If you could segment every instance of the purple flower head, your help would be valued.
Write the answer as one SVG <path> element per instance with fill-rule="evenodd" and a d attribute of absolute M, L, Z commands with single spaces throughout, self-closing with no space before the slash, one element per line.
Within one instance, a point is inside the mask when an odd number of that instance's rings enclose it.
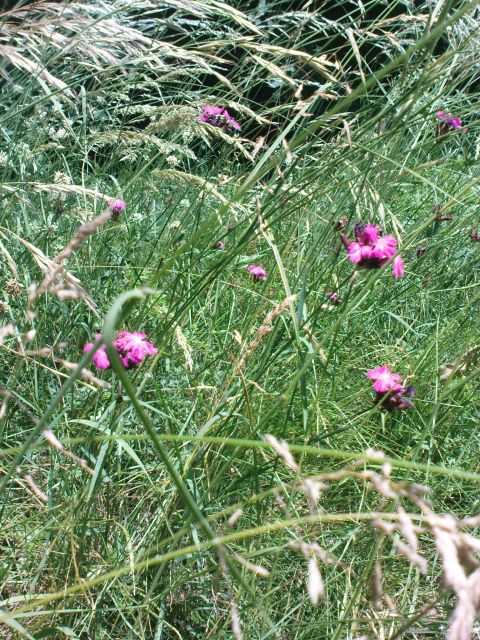
<path fill-rule="evenodd" d="M 224 250 L 225 248 L 225 244 L 223 242 L 219 241 L 218 241 L 215 246 L 216 249 L 220 250 Z"/>
<path fill-rule="evenodd" d="M 105 370 L 110 368 L 110 362 L 108 356 L 106 352 L 106 345 L 101 345 L 92 357 L 92 362 L 98 369 Z M 84 353 L 86 353 L 93 349 L 93 343 L 89 342 L 84 347 Z M 101 338 L 101 334 L 96 334 L 95 339 L 96 341 Z"/>
<path fill-rule="evenodd" d="M 213 105 L 206 105 L 201 107 L 202 113 L 198 119 L 202 122 L 210 122 L 219 116 L 223 116 L 225 110 L 221 107 Z"/>
<path fill-rule="evenodd" d="M 376 392 L 376 397 L 375 402 L 383 409 L 389 411 L 406 409 L 414 407 L 411 399 L 414 395 L 414 387 L 406 387 L 402 386 L 402 379 L 400 375 L 391 371 L 387 365 L 375 369 L 367 371 L 365 375 L 374 381 L 373 388 Z"/>
<path fill-rule="evenodd" d="M 401 388 L 401 377 L 399 374 L 393 373 L 387 365 L 385 365 L 376 369 L 369 370 L 364 374 L 369 378 L 374 380 L 373 389 L 378 392 L 383 394 L 389 391 L 399 391 Z"/>
<path fill-rule="evenodd" d="M 377 393 L 376 399 L 376 403 L 378 403 L 382 409 L 389 411 L 401 410 L 413 408 L 413 403 L 411 399 L 415 395 L 413 385 L 408 387 L 402 387 L 397 391 L 391 393 L 385 397 L 384 394 Z"/>
<path fill-rule="evenodd" d="M 251 273 L 255 280 L 260 280 L 265 278 L 267 274 L 263 267 L 264 266 L 252 264 L 248 266 L 248 271 Z"/>
<path fill-rule="evenodd" d="M 108 207 L 110 208 L 112 212 L 118 215 L 119 214 L 125 209 L 126 205 L 125 201 L 118 199 L 113 199 L 108 202 Z"/>
<path fill-rule="evenodd" d="M 222 128 L 226 132 L 230 129 L 241 131 L 241 127 L 237 121 L 232 117 L 226 109 L 213 105 L 206 105 L 202 107 L 202 112 L 199 117 L 199 121 L 207 123 L 213 126 Z"/>
<path fill-rule="evenodd" d="M 359 222 L 355 227 L 354 233 L 355 233 L 356 240 L 362 244 L 371 246 L 375 244 L 379 238 L 379 234 L 381 231 L 379 227 L 375 225 L 369 224 L 364 225 Z"/>
<path fill-rule="evenodd" d="M 152 344 L 146 341 L 146 334 L 135 331 L 136 332 L 120 331 L 117 337 L 113 344 L 121 359 L 123 366 L 127 369 L 137 366 L 148 356 L 155 355 L 158 351 Z M 97 368 L 102 370 L 109 369 L 111 365 L 106 350 L 106 345 L 101 345 L 92 357 L 92 361 Z M 89 352 L 93 347 L 93 343 L 87 343 L 84 348 L 85 353 Z M 98 340 L 102 337 L 98 333 L 94 338 Z"/>
<path fill-rule="evenodd" d="M 156 354 L 158 350 L 151 343 L 146 341 L 146 334 L 138 331 L 131 332 L 127 331 L 121 331 L 113 343 L 120 355 L 125 368 L 130 368 L 138 365 L 148 356 L 152 356 Z"/>
<path fill-rule="evenodd" d="M 370 224 L 364 225 L 358 223 L 355 227 L 355 241 L 351 242 L 345 234 L 340 233 L 340 237 L 347 251 L 349 260 L 360 268 L 372 269 L 381 267 L 392 259 L 396 252 L 397 248 L 397 241 L 395 237 L 391 235 L 382 235 L 382 231 L 378 226 Z M 399 256 L 400 260 L 396 260 L 394 266 L 394 276 L 397 278 L 404 273 L 403 266 L 403 262 Z"/>
<path fill-rule="evenodd" d="M 447 114 L 441 110 L 436 112 L 436 116 L 442 121 L 440 125 L 440 133 L 442 133 L 449 130 L 458 129 L 465 133 L 467 132 L 467 127 L 462 126 L 462 122 L 461 118 L 452 116 L 453 115 L 449 113 Z"/>

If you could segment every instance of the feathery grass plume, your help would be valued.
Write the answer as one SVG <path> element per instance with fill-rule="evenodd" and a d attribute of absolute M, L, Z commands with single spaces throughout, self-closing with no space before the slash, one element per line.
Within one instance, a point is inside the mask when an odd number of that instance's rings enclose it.
<path fill-rule="evenodd" d="M 63 271 L 65 263 L 74 253 L 78 251 L 89 237 L 97 232 L 112 216 L 112 210 L 108 208 L 94 220 L 83 223 L 77 230 L 75 234 L 61 252 L 54 257 L 51 262 L 51 269 L 46 275 L 39 285 L 36 291 L 36 298 L 49 290 L 51 286 Z"/>
<path fill-rule="evenodd" d="M 177 324 L 175 328 L 175 334 L 178 343 L 182 350 L 184 354 L 185 360 L 185 364 L 187 368 L 190 372 L 193 371 L 193 364 L 192 353 L 191 349 L 183 332 L 179 324 Z"/>
<path fill-rule="evenodd" d="M 93 374 L 86 368 L 82 368 L 81 373 L 81 377 L 85 380 L 97 387 L 107 389 L 111 387 L 110 383 L 97 377 Z M 67 369 L 67 370 L 74 371 L 77 367 L 79 363 L 70 362 L 61 358 L 55 357 L 54 361 Z"/>
<path fill-rule="evenodd" d="M 257 331 L 253 339 L 248 346 L 246 346 L 238 363 L 238 368 L 241 369 L 245 364 L 247 358 L 261 343 L 266 335 L 272 331 L 273 331 L 273 323 L 275 319 L 289 309 L 290 305 L 298 298 L 295 294 L 286 298 L 267 314 L 262 324 Z"/>
<path fill-rule="evenodd" d="M 25 482 L 36 497 L 43 502 L 48 502 L 48 498 L 46 494 L 41 490 L 35 482 L 31 475 L 25 472 L 19 467 L 17 467 L 16 472 Z"/>
<path fill-rule="evenodd" d="M 200 195 L 204 191 L 210 195 L 212 195 L 216 198 L 223 204 L 227 204 L 228 201 L 226 197 L 221 194 L 213 184 L 198 176 L 173 169 L 157 169 L 152 172 L 152 175 L 161 180 L 169 180 L 182 183 L 189 186 L 201 189 Z"/>
<path fill-rule="evenodd" d="M 42 433 L 46 441 L 57 451 L 62 455 L 71 460 L 75 462 L 81 469 L 85 471 L 90 475 L 95 475 L 95 472 L 90 468 L 85 460 L 75 455 L 64 447 L 61 442 L 57 439 L 55 435 L 51 430 L 45 429 Z"/>
<path fill-rule="evenodd" d="M 96 150 L 104 146 L 113 145 L 115 156 L 124 156 L 126 151 L 139 147 L 144 148 L 153 147 L 163 155 L 167 156 L 174 154 L 192 159 L 196 159 L 195 153 L 189 148 L 182 145 L 159 139 L 158 137 L 151 134 L 134 131 L 120 131 L 118 130 L 95 134 L 92 138 L 89 147 L 92 150 Z"/>
<path fill-rule="evenodd" d="M 450 619 L 447 640 L 471 640 L 473 627 L 480 608 L 480 562 L 474 554 L 480 550 L 480 540 L 459 530 L 460 524 L 452 515 L 439 516 L 430 514 L 427 521 L 431 526 L 436 546 L 441 557 L 445 584 L 455 593 L 457 600 L 456 605 Z"/>

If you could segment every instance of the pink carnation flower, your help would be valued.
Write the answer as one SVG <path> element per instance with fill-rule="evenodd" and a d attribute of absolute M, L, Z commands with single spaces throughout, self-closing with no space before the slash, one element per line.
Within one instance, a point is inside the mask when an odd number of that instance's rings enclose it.
<path fill-rule="evenodd" d="M 229 128 L 237 131 L 241 131 L 241 127 L 237 121 L 232 117 L 226 109 L 213 105 L 206 105 L 202 107 L 202 112 L 199 118 L 199 122 L 205 122 L 213 126 L 222 128 L 224 131 L 228 131 Z"/>
<path fill-rule="evenodd" d="M 119 355 L 123 366 L 128 369 L 138 365 L 148 356 L 155 355 L 158 351 L 152 344 L 146 341 L 146 334 L 135 331 L 136 332 L 120 331 L 117 337 L 113 344 Z M 109 369 L 111 365 L 106 350 L 106 345 L 101 345 L 92 357 L 92 361 L 97 368 L 102 370 Z M 87 343 L 84 348 L 85 353 L 89 352 L 93 347 L 93 343 Z M 97 334 L 94 339 L 99 340 L 101 335 Z"/>
<path fill-rule="evenodd" d="M 400 375 L 392 372 L 388 366 L 384 364 L 384 366 L 371 370 L 367 371 L 365 375 L 369 378 L 375 381 L 372 388 L 379 393 L 385 393 L 389 391 L 398 391 L 402 388 L 400 382 L 401 384 L 402 379 Z"/>
<path fill-rule="evenodd" d="M 447 114 L 441 110 L 436 112 L 437 119 L 438 118 L 443 122 L 438 126 L 443 126 L 447 129 L 458 129 L 465 133 L 467 132 L 467 127 L 462 126 L 462 122 L 461 118 L 452 116 L 453 115 L 449 113 Z"/>
<path fill-rule="evenodd" d="M 341 240 L 348 252 L 348 259 L 353 263 L 357 264 L 359 268 L 375 269 L 382 266 L 392 259 L 396 252 L 397 248 L 397 239 L 392 235 L 381 235 L 382 231 L 378 226 L 370 224 L 364 225 L 360 224 L 355 227 L 355 241 L 350 241 L 345 234 L 340 233 Z M 399 277 L 404 274 L 403 266 L 403 262 L 400 257 L 400 261 L 396 260 L 394 267 L 394 276 Z"/>
<path fill-rule="evenodd" d="M 146 334 L 138 331 L 131 332 L 125 331 L 120 331 L 117 337 L 113 344 L 122 358 L 122 362 L 126 368 L 137 366 L 148 356 L 152 356 L 156 354 L 158 350 L 151 343 L 146 341 Z"/>
<path fill-rule="evenodd" d="M 373 387 L 376 392 L 376 403 L 383 409 L 389 411 L 408 409 L 414 407 L 411 399 L 414 395 L 415 391 L 413 386 L 406 387 L 402 386 L 402 380 L 401 376 L 395 373 L 391 372 L 388 366 L 383 366 L 366 372 L 367 377 L 375 381 Z M 385 396 L 386 392 L 389 395 Z"/>
<path fill-rule="evenodd" d="M 98 369 L 105 370 L 110 368 L 110 362 L 108 356 L 106 352 L 106 345 L 101 345 L 97 351 L 93 354 L 92 361 Z M 84 349 L 84 353 L 86 353 L 93 349 L 93 343 L 90 342 L 85 345 Z M 99 340 L 101 337 L 100 333 L 95 335 L 95 340 Z"/>
<path fill-rule="evenodd" d="M 393 261 L 392 267 L 394 280 L 395 279 L 397 279 L 405 274 L 404 265 L 403 259 L 399 254 Z"/>
<path fill-rule="evenodd" d="M 263 267 L 264 266 L 252 264 L 248 266 L 248 270 L 256 280 L 259 280 L 265 278 L 267 274 Z"/>
<path fill-rule="evenodd" d="M 125 201 L 118 199 L 114 199 L 116 200 L 110 200 L 108 203 L 108 207 L 110 208 L 112 212 L 117 214 L 117 215 L 123 211 L 125 209 L 126 205 Z"/>
<path fill-rule="evenodd" d="M 379 238 L 375 243 L 373 249 L 373 256 L 378 259 L 382 261 L 387 261 L 392 258 L 396 251 L 397 241 L 395 237 L 391 235 L 387 235 Z"/>

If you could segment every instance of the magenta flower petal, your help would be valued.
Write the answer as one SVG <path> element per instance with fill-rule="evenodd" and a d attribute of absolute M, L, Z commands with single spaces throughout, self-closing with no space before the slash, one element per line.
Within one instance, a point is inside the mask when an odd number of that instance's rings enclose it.
<path fill-rule="evenodd" d="M 126 368 L 139 365 L 146 357 L 155 355 L 158 351 L 154 345 L 146 341 L 146 334 L 138 331 L 131 332 L 125 331 L 120 331 L 117 337 L 113 344 L 122 358 L 122 362 Z"/>
<path fill-rule="evenodd" d="M 379 237 L 373 249 L 373 256 L 381 260 L 384 259 L 388 259 L 392 258 L 396 251 L 397 241 L 395 237 L 391 235 Z"/>
<path fill-rule="evenodd" d="M 365 244 L 374 245 L 377 241 L 379 237 L 379 228 L 375 225 L 367 224 L 361 234 L 359 234 L 358 239 L 359 242 Z"/>
<path fill-rule="evenodd" d="M 91 343 L 87 343 L 84 347 L 84 353 L 86 353 L 90 351 L 93 347 L 93 343 L 89 342 Z"/>
<path fill-rule="evenodd" d="M 229 117 L 227 121 L 227 123 L 230 127 L 234 129 L 234 130 L 241 131 L 241 127 L 240 125 L 234 118 L 230 117 Z"/>
<path fill-rule="evenodd" d="M 92 357 L 92 361 L 98 369 L 105 370 L 110 368 L 110 362 L 107 354 L 105 349 L 105 345 L 104 345 L 98 349 Z"/>
<path fill-rule="evenodd" d="M 405 274 L 404 265 L 403 259 L 399 254 L 393 261 L 392 267 L 394 280 L 395 279 L 397 279 L 401 277 Z"/>
<path fill-rule="evenodd" d="M 125 209 L 126 205 L 125 201 L 118 199 L 114 199 L 116 200 L 111 200 L 108 202 L 108 206 L 111 210 L 113 212 L 118 214 L 122 212 Z"/>
<path fill-rule="evenodd" d="M 361 247 L 361 261 L 368 261 L 372 259 L 372 257 L 376 257 L 374 255 L 374 251 L 372 247 L 368 245 L 364 245 L 362 246 Z"/>
<path fill-rule="evenodd" d="M 348 247 L 348 259 L 353 263 L 359 263 L 362 258 L 362 249 L 361 245 L 357 242 L 351 242 Z"/>
<path fill-rule="evenodd" d="M 266 270 L 260 265 L 258 265 L 252 264 L 248 266 L 248 270 L 252 275 L 254 278 L 259 280 L 265 278 L 267 274 Z"/>
<path fill-rule="evenodd" d="M 125 369 L 129 369 L 133 366 L 131 362 L 127 356 L 121 356 L 121 362 Z"/>
<path fill-rule="evenodd" d="M 106 345 L 101 345 L 97 351 L 93 354 L 92 360 L 93 364 L 99 369 L 105 370 L 110 368 L 110 362 L 108 356 L 106 352 Z M 93 348 L 93 343 L 89 342 L 84 347 L 84 353 L 90 352 Z M 100 333 L 95 335 L 95 340 L 99 340 L 101 337 Z"/>
<path fill-rule="evenodd" d="M 213 105 L 206 105 L 201 107 L 202 111 L 202 116 L 207 117 L 209 117 L 223 115 L 225 110 L 221 107 L 220 107 Z"/>
<path fill-rule="evenodd" d="M 373 387 L 378 393 L 385 393 L 389 391 L 399 391 L 401 388 L 401 384 L 402 379 L 400 375 L 392 372 L 388 366 L 384 364 L 384 366 L 371 370 L 367 371 L 365 375 L 369 378 L 375 381 Z"/>

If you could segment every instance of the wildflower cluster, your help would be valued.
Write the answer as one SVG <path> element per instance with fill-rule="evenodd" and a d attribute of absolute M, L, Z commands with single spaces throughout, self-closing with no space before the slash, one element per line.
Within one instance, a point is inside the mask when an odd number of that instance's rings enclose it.
<path fill-rule="evenodd" d="M 213 105 L 206 105 L 202 107 L 202 111 L 198 121 L 207 123 L 213 126 L 221 128 L 226 132 L 230 130 L 237 131 L 241 131 L 241 127 L 237 121 L 232 117 L 230 115 L 227 109 Z"/>
<path fill-rule="evenodd" d="M 125 201 L 124 201 L 120 199 L 114 199 L 116 200 L 111 200 L 108 202 L 108 206 L 110 210 L 112 213 L 112 219 L 117 220 L 119 217 L 121 212 L 125 209 L 126 205 Z"/>
<path fill-rule="evenodd" d="M 448 131 L 457 129 L 462 131 L 463 133 L 467 133 L 467 127 L 462 126 L 462 122 L 461 118 L 452 116 L 452 114 L 448 113 L 447 114 L 441 110 L 436 112 L 437 119 L 438 117 L 441 121 L 438 130 L 440 134 L 443 133 L 447 133 Z"/>
<path fill-rule="evenodd" d="M 123 366 L 127 369 L 133 368 L 140 365 L 146 357 L 156 355 L 158 350 L 154 345 L 146 340 L 147 334 L 136 331 L 131 332 L 127 331 L 122 331 L 118 333 L 117 339 L 113 341 L 113 345 L 120 356 Z M 92 361 L 97 368 L 103 370 L 109 369 L 111 364 L 106 351 L 106 345 L 102 345 L 92 357 Z M 92 342 L 85 344 L 84 350 L 85 354 L 94 348 Z M 96 334 L 94 339 L 98 340 L 101 338 L 101 334 Z"/>
<path fill-rule="evenodd" d="M 411 408 L 413 405 L 411 399 L 414 395 L 414 386 L 406 387 L 402 385 L 402 379 L 400 375 L 391 371 L 387 365 L 367 371 L 365 375 L 372 380 L 374 380 L 373 388 L 376 392 L 376 402 L 382 408 L 389 411 Z"/>
<path fill-rule="evenodd" d="M 353 263 L 357 264 L 359 268 L 373 269 L 381 267 L 392 259 L 396 252 L 397 248 L 397 239 L 392 235 L 381 235 L 382 231 L 378 226 L 371 224 L 357 224 L 355 227 L 355 241 L 350 241 L 345 234 L 340 233 L 341 239 L 348 253 L 348 259 Z M 393 261 L 393 276 L 396 279 L 404 275 L 404 265 L 403 260 L 399 254 Z"/>
<path fill-rule="evenodd" d="M 248 270 L 252 275 L 255 280 L 260 280 L 265 278 L 267 274 L 267 273 L 263 266 L 259 265 L 252 264 L 248 266 Z"/>

